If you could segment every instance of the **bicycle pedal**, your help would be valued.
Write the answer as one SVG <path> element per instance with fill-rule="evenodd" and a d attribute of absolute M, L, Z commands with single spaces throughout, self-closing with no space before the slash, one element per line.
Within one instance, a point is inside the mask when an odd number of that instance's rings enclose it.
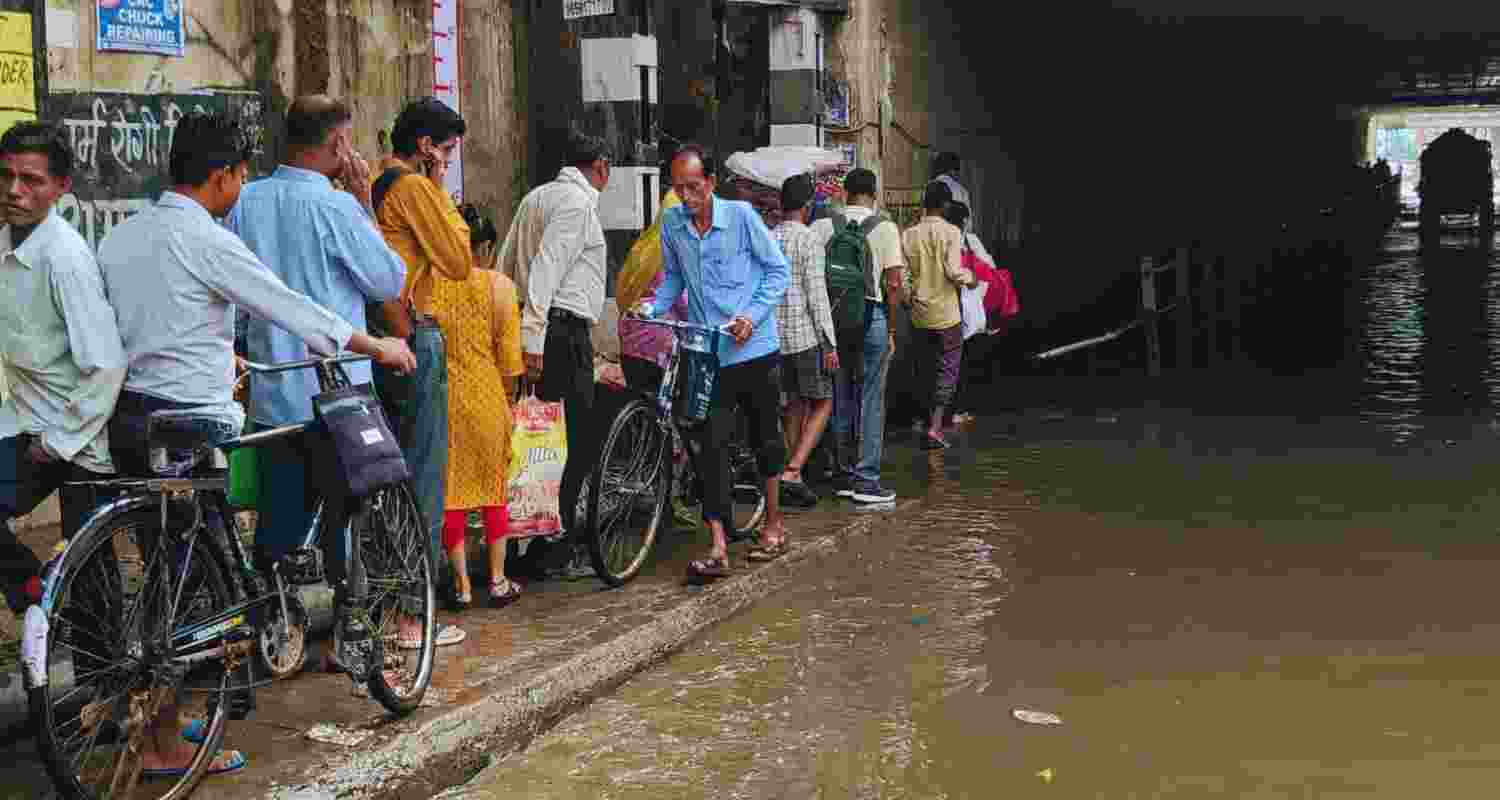
<path fill-rule="evenodd" d="M 337 643 L 336 652 L 336 664 L 356 683 L 364 682 L 368 677 L 370 665 L 373 655 L 374 643 L 366 626 L 355 621 L 345 624 Z"/>

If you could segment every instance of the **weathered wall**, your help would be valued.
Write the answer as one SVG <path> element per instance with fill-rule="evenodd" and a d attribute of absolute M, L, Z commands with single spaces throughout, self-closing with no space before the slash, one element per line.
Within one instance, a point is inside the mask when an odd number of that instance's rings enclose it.
<path fill-rule="evenodd" d="M 70 130 L 82 141 L 86 165 L 77 202 L 70 202 L 65 213 L 95 239 L 160 191 L 174 118 L 196 106 L 236 113 L 262 129 L 263 172 L 277 161 L 279 115 L 290 98 L 303 93 L 324 92 L 347 99 L 355 108 L 356 147 L 374 157 L 401 107 L 409 100 L 432 92 L 431 4 L 414 0 L 329 0 L 325 3 L 284 0 L 227 0 L 187 4 L 187 49 L 183 58 L 95 51 L 95 0 L 47 0 L 47 73 L 52 102 L 44 101 L 44 116 L 73 121 Z M 465 196 L 508 222 L 518 150 L 514 52 L 511 41 L 512 6 L 525 0 L 468 0 L 463 7 L 462 109 L 471 127 L 465 150 Z M 199 101 L 180 96 L 200 93 L 212 98 Z"/>

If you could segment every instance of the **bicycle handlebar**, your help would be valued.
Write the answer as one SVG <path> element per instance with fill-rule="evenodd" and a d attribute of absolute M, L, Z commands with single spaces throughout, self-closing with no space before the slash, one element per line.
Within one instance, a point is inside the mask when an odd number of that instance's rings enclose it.
<path fill-rule="evenodd" d="M 339 364 L 370 360 L 370 356 L 354 353 L 345 352 L 326 358 L 315 358 L 272 364 L 261 364 L 247 360 L 243 361 L 248 372 L 262 374 L 271 374 L 317 367 L 323 365 Z"/>
<path fill-rule="evenodd" d="M 729 324 L 718 326 L 705 326 L 690 322 L 664 319 L 647 318 L 635 316 L 628 316 L 623 318 L 632 321 L 694 331 L 728 333 Z"/>

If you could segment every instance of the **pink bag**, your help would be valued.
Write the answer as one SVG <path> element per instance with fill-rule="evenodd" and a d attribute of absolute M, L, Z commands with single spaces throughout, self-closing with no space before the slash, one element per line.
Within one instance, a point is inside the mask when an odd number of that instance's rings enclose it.
<path fill-rule="evenodd" d="M 1007 318 L 1016 316 L 1020 310 L 1019 298 L 1014 288 L 1010 270 L 995 267 L 983 259 L 972 249 L 965 247 L 962 254 L 962 266 L 973 272 L 977 280 L 989 284 L 984 299 L 984 307 L 987 314 Z"/>

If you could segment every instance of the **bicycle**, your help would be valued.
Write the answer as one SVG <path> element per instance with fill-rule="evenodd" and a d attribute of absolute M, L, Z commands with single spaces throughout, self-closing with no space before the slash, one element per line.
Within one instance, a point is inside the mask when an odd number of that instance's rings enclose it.
<path fill-rule="evenodd" d="M 691 506 L 702 502 L 702 489 L 695 464 L 698 454 L 683 434 L 675 410 L 682 335 L 690 333 L 710 333 L 716 329 L 679 321 L 641 319 L 637 321 L 673 328 L 675 334 L 667 368 L 653 402 L 645 396 L 630 400 L 616 415 L 605 436 L 598 461 L 591 476 L 585 505 L 590 532 L 589 551 L 596 574 L 611 587 L 620 587 L 637 576 L 647 560 L 673 496 Z M 767 503 L 755 456 L 738 436 L 730 445 L 730 469 L 734 518 L 726 522 L 728 536 L 733 540 L 751 538 L 764 516 Z"/>
<path fill-rule="evenodd" d="M 301 667 L 301 653 L 285 645 L 298 634 L 305 641 L 306 615 L 292 586 L 321 571 L 321 537 L 340 536 L 348 575 L 339 591 L 335 629 L 343 632 L 337 657 L 343 669 L 393 714 L 404 715 L 419 707 L 433 672 L 435 595 L 426 529 L 410 488 L 403 483 L 384 487 L 363 498 L 319 499 L 303 545 L 271 568 L 272 587 L 252 563 L 236 531 L 221 452 L 261 446 L 306 433 L 314 423 L 284 426 L 221 441 L 222 421 L 190 410 L 153 413 L 147 436 L 154 476 L 81 483 L 114 497 L 94 511 L 46 569 L 41 609 L 48 624 L 42 675 L 28 669 L 28 687 L 39 750 L 55 786 L 64 798 L 130 797 L 143 775 L 142 747 L 151 730 L 174 744 L 182 720 L 192 721 L 196 734 L 180 733 L 195 752 L 185 771 L 163 776 L 177 780 L 155 797 L 176 800 L 190 796 L 218 752 L 228 719 L 244 719 L 253 707 L 253 690 Z M 323 392 L 350 385 L 340 365 L 366 357 L 348 355 L 248 368 L 261 375 L 315 367 Z M 271 678 L 257 679 L 252 657 L 256 652 Z M 401 632 L 400 615 L 418 623 Z M 160 715 L 180 705 L 174 720 Z"/>

